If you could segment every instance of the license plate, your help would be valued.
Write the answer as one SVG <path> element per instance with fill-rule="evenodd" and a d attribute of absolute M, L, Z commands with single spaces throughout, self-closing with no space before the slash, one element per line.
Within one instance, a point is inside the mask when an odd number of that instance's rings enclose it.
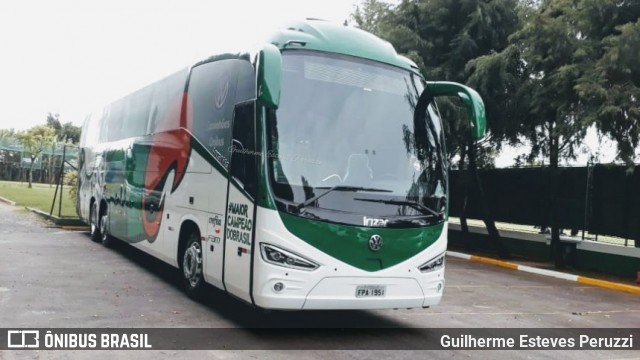
<path fill-rule="evenodd" d="M 386 286 L 380 285 L 361 285 L 356 287 L 356 291 L 355 295 L 357 298 L 368 297 L 384 297 L 386 293 Z"/>

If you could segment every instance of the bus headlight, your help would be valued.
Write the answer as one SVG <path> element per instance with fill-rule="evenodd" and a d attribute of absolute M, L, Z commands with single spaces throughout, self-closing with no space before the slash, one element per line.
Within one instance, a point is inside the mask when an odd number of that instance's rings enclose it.
<path fill-rule="evenodd" d="M 424 264 L 419 267 L 420 272 L 429 272 L 437 270 L 443 267 L 445 263 L 445 253 L 443 253 L 430 260 Z"/>
<path fill-rule="evenodd" d="M 265 262 L 280 266 L 301 270 L 311 271 L 317 269 L 319 265 L 303 257 L 269 244 L 264 243 L 260 243 L 260 246 L 262 258 Z"/>

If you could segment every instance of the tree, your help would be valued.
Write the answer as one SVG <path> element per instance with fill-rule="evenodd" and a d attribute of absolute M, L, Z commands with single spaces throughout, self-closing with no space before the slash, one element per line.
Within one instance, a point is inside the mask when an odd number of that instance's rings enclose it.
<path fill-rule="evenodd" d="M 65 173 L 63 178 L 64 184 L 68 186 L 68 193 L 71 198 L 75 200 L 77 200 L 78 193 L 77 192 L 77 185 L 78 171 L 76 170 L 70 170 L 66 172 Z"/>
<path fill-rule="evenodd" d="M 67 122 L 62 125 L 60 132 L 60 134 L 58 137 L 59 140 L 65 142 L 69 142 L 73 144 L 77 144 L 79 142 L 81 133 L 81 128 L 72 124 L 71 122 Z"/>
<path fill-rule="evenodd" d="M 81 132 L 81 128 L 72 124 L 71 122 L 61 123 L 59 114 L 47 113 L 46 125 L 54 130 L 55 134 L 55 138 L 50 147 L 51 153 L 47 158 L 49 178 L 49 183 L 52 184 L 54 180 L 54 173 L 53 169 L 55 164 L 55 150 L 58 146 L 58 144 L 64 144 L 68 143 L 75 144 L 79 143 Z"/>
<path fill-rule="evenodd" d="M 11 141 L 15 136 L 15 131 L 12 129 L 0 129 L 0 145 L 3 145 Z"/>
<path fill-rule="evenodd" d="M 60 133 L 62 127 L 59 118 L 60 115 L 58 113 L 54 114 L 50 113 L 47 114 L 46 125 L 47 126 L 53 129 L 54 129 L 56 136 Z"/>
<path fill-rule="evenodd" d="M 32 189 L 33 168 L 36 160 L 45 149 L 48 146 L 55 140 L 55 130 L 47 126 L 38 125 L 24 132 L 19 133 L 17 137 L 23 147 L 25 152 L 30 156 L 29 179 L 28 187 Z"/>
<path fill-rule="evenodd" d="M 639 30 L 637 21 L 640 16 L 640 6 L 639 2 L 625 1 L 617 3 L 592 0 L 544 0 L 530 5 L 527 12 L 527 19 L 523 28 L 510 38 L 510 46 L 501 54 L 492 55 L 492 61 L 509 53 L 518 54 L 525 69 L 524 81 L 514 97 L 526 110 L 520 131 L 532 145 L 529 161 L 541 155 L 549 159 L 549 222 L 551 226 L 551 243 L 552 255 L 558 267 L 564 266 L 559 239 L 560 231 L 557 218 L 558 198 L 557 190 L 559 161 L 563 158 L 573 158 L 589 127 L 594 123 L 601 132 L 609 134 L 618 141 L 620 157 L 628 161 L 638 143 L 640 135 L 639 120 L 640 116 L 638 87 L 640 75 L 636 58 L 640 50 Z"/>
<path fill-rule="evenodd" d="M 57 141 L 65 143 L 70 142 L 76 145 L 79 141 L 81 132 L 81 128 L 75 125 L 71 122 L 67 122 L 62 124 L 59 119 L 59 114 L 56 113 L 55 115 L 48 113 L 46 121 L 46 125 L 54 130 Z"/>
<path fill-rule="evenodd" d="M 613 2 L 593 0 L 582 0 L 577 15 L 582 37 L 591 44 L 584 56 L 589 62 L 589 71 L 585 72 L 576 85 L 576 91 L 587 107 L 586 116 L 588 122 L 595 123 L 600 131 L 616 140 L 618 148 L 618 157 L 631 166 L 634 159 L 634 153 L 640 143 L 640 63 L 637 58 L 640 53 L 640 2 L 636 1 Z"/>
<path fill-rule="evenodd" d="M 360 5 L 357 5 L 354 11 L 351 15 L 351 19 L 355 21 L 360 29 L 375 34 L 379 34 L 384 32 L 383 28 L 385 24 L 384 18 L 388 15 L 392 5 L 380 0 L 363 0 Z"/>
<path fill-rule="evenodd" d="M 14 130 L 12 129 L 7 130 L 5 129 L 0 129 L 0 160 L 4 160 L 6 150 L 12 146 L 15 142 L 16 138 L 15 137 L 16 135 Z"/>
<path fill-rule="evenodd" d="M 7 176 L 7 172 L 10 172 L 11 166 L 11 158 L 14 153 L 11 149 L 15 147 L 16 138 L 15 137 L 15 131 L 12 129 L 8 130 L 4 129 L 0 129 L 0 178 L 12 178 L 10 173 Z"/>
<path fill-rule="evenodd" d="M 561 158 L 570 158 L 575 156 L 575 150 L 585 136 L 588 125 L 585 121 L 585 108 L 575 88 L 577 82 L 587 69 L 584 56 L 588 51 L 589 44 L 581 35 L 576 20 L 577 7 L 574 0 L 549 0 L 535 3 L 522 11 L 526 18 L 523 27 L 510 38 L 510 46 L 501 53 L 488 58 L 492 61 L 499 61 L 501 57 L 518 57 L 523 65 L 525 75 L 519 89 L 512 95 L 525 109 L 519 131 L 532 144 L 529 161 L 541 155 L 549 158 L 549 198 L 547 202 L 549 219 L 544 220 L 545 225 L 551 224 L 552 233 L 551 249 L 557 265 L 562 267 L 562 258 L 556 212 L 558 207 L 557 187 L 559 162 Z"/>

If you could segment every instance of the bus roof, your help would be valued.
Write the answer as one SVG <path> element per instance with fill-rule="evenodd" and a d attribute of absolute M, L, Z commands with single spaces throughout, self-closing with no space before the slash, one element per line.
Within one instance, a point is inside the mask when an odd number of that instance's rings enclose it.
<path fill-rule="evenodd" d="M 390 43 L 372 34 L 353 27 L 345 26 L 326 21 L 313 19 L 309 19 L 293 23 L 270 37 L 269 41 L 282 50 L 289 49 L 301 49 L 323 51 L 355 56 L 389 64 L 417 72 L 418 68 L 414 62 L 405 57 L 398 54 Z"/>

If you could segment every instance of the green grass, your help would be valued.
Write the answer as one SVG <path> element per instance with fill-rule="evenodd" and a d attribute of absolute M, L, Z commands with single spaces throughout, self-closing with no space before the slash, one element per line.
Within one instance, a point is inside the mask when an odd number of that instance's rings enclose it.
<path fill-rule="evenodd" d="M 56 187 L 45 184 L 36 184 L 35 182 L 30 190 L 27 183 L 0 181 L 0 196 L 13 201 L 18 205 L 40 209 L 48 213 L 50 212 L 53 199 Z M 62 210 L 61 215 L 64 217 L 77 217 L 74 200 L 68 195 L 68 188 L 65 188 L 62 201 Z M 60 190 L 58 190 L 58 198 L 55 205 L 53 215 L 58 215 L 58 205 Z"/>

